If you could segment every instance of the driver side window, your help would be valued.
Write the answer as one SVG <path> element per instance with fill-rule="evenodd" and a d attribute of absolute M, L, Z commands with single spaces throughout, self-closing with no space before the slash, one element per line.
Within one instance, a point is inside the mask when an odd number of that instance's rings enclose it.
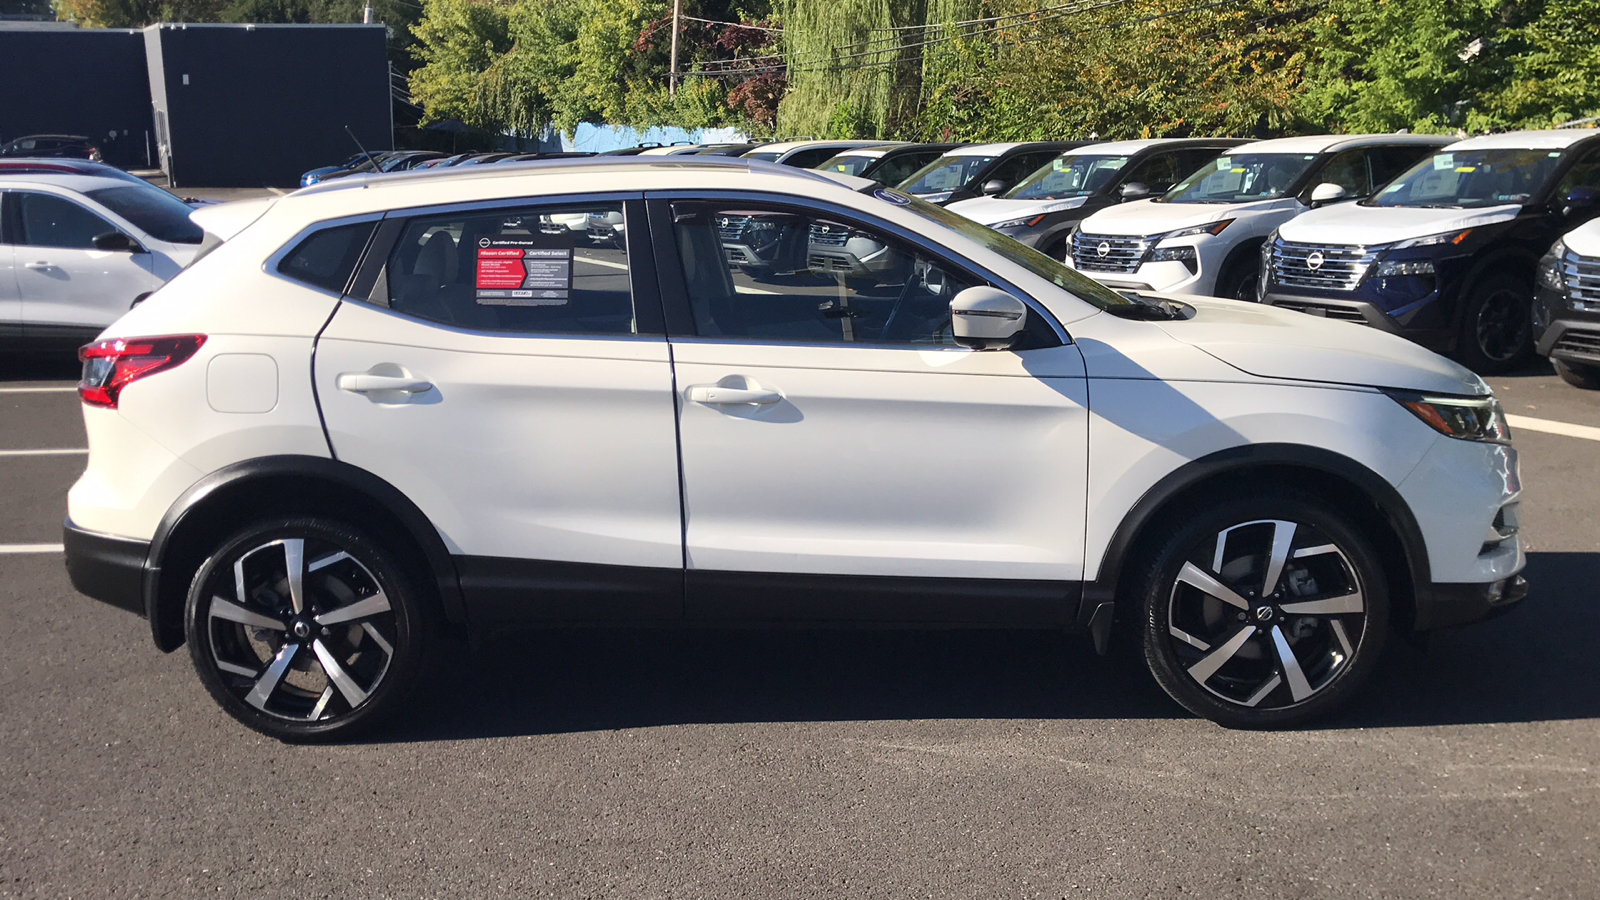
<path fill-rule="evenodd" d="M 800 212 L 745 205 L 680 203 L 673 206 L 675 235 L 697 334 L 704 337 L 725 337 L 787 342 L 951 345 L 949 302 L 955 294 L 973 284 L 931 259 L 869 229 Z"/>

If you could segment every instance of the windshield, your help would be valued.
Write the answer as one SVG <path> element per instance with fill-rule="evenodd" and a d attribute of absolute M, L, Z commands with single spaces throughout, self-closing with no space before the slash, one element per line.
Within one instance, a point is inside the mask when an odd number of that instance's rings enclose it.
<path fill-rule="evenodd" d="M 1103 190 L 1113 182 L 1116 175 L 1128 162 L 1128 156 L 1080 156 L 1067 154 L 1036 171 L 1003 196 L 1007 199 L 1025 199 L 1052 200 L 1087 196 Z"/>
<path fill-rule="evenodd" d="M 1067 267 L 1062 263 L 1007 236 L 950 211 L 894 190 L 887 190 L 897 198 L 904 198 L 909 209 L 927 219 L 955 231 L 1037 276 L 1102 309 L 1136 306 L 1134 302 L 1103 285 Z"/>
<path fill-rule="evenodd" d="M 1526 203 L 1547 185 L 1560 161 L 1562 152 L 1543 149 L 1500 148 L 1437 153 L 1417 164 L 1398 178 L 1375 197 L 1362 203 L 1369 206 L 1467 208 Z"/>
<path fill-rule="evenodd" d="M 776 162 L 781 155 L 781 152 L 758 152 L 746 154 L 744 158 L 772 162 Z"/>
<path fill-rule="evenodd" d="M 1310 168 L 1321 154 L 1292 154 L 1241 153 L 1221 156 L 1211 164 L 1203 166 L 1175 186 L 1156 202 L 1225 204 L 1275 199 L 1284 196 L 1286 190 Z"/>
<path fill-rule="evenodd" d="M 912 194 L 925 194 L 958 190 L 967 184 L 996 158 L 992 156 L 948 155 L 934 160 L 907 178 L 897 187 Z"/>
<path fill-rule="evenodd" d="M 139 187 L 129 185 L 87 191 L 86 196 L 130 222 L 150 236 L 167 243 L 199 244 L 204 233 L 189 217 L 191 208 L 173 195 L 153 186 Z"/>
<path fill-rule="evenodd" d="M 821 171 L 841 173 L 849 175 L 859 175 L 863 170 L 876 161 L 880 157 L 846 153 L 840 153 L 815 168 Z"/>

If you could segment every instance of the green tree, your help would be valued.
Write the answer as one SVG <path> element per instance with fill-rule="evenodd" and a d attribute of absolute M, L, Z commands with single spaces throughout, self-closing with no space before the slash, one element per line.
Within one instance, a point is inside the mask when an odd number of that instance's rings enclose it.
<path fill-rule="evenodd" d="M 412 30 L 417 42 L 414 54 L 420 64 L 410 75 L 411 96 L 433 122 L 457 117 L 470 126 L 497 131 L 504 126 L 500 99 L 485 89 L 484 75 L 512 49 L 507 13 L 500 6 L 468 0 L 427 0 L 423 14 Z"/>
<path fill-rule="evenodd" d="M 1480 111 L 1471 124 L 1486 126 L 1544 128 L 1567 121 L 1600 115 L 1600 0 L 1547 0 L 1531 22 L 1508 37 L 1525 49 L 1510 60 L 1510 74 L 1503 85 L 1483 94 Z"/>

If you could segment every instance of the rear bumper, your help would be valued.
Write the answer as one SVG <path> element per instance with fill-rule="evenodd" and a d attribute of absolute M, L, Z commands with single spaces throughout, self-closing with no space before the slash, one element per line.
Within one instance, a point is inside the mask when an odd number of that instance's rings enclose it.
<path fill-rule="evenodd" d="M 1414 630 L 1420 632 L 1475 622 L 1509 610 L 1520 603 L 1528 594 L 1528 583 L 1522 575 L 1516 575 L 1496 582 L 1463 584 L 1455 583 L 1435 583 L 1425 592 L 1418 592 Z"/>
<path fill-rule="evenodd" d="M 144 576 L 150 545 L 146 542 L 104 535 L 78 528 L 69 519 L 64 522 L 63 537 L 66 565 L 71 582 L 76 590 L 89 597 L 142 616 L 147 615 L 144 600 Z"/>

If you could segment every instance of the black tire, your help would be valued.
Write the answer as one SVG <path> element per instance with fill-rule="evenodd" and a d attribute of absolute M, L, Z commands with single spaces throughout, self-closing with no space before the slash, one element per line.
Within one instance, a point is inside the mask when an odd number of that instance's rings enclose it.
<path fill-rule="evenodd" d="M 1226 264 L 1216 283 L 1215 296 L 1252 302 L 1258 302 L 1257 287 L 1260 276 L 1259 251 L 1253 248 L 1250 252 L 1242 253 Z"/>
<path fill-rule="evenodd" d="M 1272 728 L 1298 725 L 1333 712 L 1358 691 L 1377 663 L 1389 630 L 1388 592 L 1382 565 L 1369 540 L 1350 521 L 1321 500 L 1279 490 L 1272 495 L 1224 501 L 1183 510 L 1154 539 L 1146 566 L 1132 582 L 1143 611 L 1141 625 L 1145 663 L 1159 685 L 1185 709 L 1230 728 Z M 1259 596 L 1277 560 L 1276 596 Z"/>
<path fill-rule="evenodd" d="M 287 742 L 320 742 L 347 739 L 377 726 L 403 706 L 418 679 L 424 651 L 434 634 L 437 608 L 422 579 L 409 571 L 378 543 L 346 524 L 316 517 L 294 517 L 255 522 L 223 542 L 196 572 L 187 598 L 185 624 L 187 642 L 200 680 L 222 708 L 251 729 Z M 288 574 L 296 559 L 300 576 L 299 600 Z"/>
<path fill-rule="evenodd" d="M 1600 366 L 1587 365 L 1552 359 L 1551 363 L 1557 375 L 1568 385 L 1585 390 L 1600 390 Z"/>
<path fill-rule="evenodd" d="M 1041 252 L 1059 262 L 1064 262 L 1070 254 L 1071 238 L 1071 231 L 1055 239 Z"/>
<path fill-rule="evenodd" d="M 1509 274 L 1490 274 L 1465 291 L 1455 359 L 1479 374 L 1489 375 L 1506 373 L 1527 365 L 1536 353 L 1532 329 L 1532 303 L 1533 286 L 1528 281 Z"/>

